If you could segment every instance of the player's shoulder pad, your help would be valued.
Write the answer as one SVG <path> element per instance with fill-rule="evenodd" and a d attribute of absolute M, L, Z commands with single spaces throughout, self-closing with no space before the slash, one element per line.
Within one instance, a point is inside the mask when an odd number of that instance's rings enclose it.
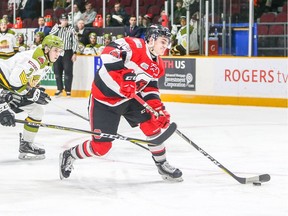
<path fill-rule="evenodd" d="M 131 47 L 139 49 L 143 49 L 145 47 L 145 43 L 143 39 L 139 38 L 127 37 L 125 38 L 128 44 L 130 44 Z"/>
<path fill-rule="evenodd" d="M 35 60 L 39 63 L 41 69 L 42 69 L 49 64 L 49 62 L 45 56 L 41 46 L 38 46 L 34 51 L 32 57 Z"/>

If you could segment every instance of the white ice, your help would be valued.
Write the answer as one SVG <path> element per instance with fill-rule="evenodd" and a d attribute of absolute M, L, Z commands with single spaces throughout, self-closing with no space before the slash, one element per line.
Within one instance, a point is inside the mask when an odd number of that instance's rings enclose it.
<path fill-rule="evenodd" d="M 14 128 L 0 127 L 1 152 L 0 157 L 0 216 L 7 216 L 85 215 L 109 216 L 116 215 L 135 216 L 208 216 L 212 215 L 223 216 L 288 216 L 288 109 L 280 108 L 250 107 L 172 103 L 165 103 L 172 116 L 171 120 L 178 124 L 178 129 L 227 168 L 238 176 L 249 177 L 266 173 L 271 174 L 271 182 L 263 183 L 261 187 L 248 184 L 240 184 L 234 179 L 223 171 L 181 138 L 175 134 L 166 142 L 168 160 L 170 164 L 179 168 L 183 171 L 184 182 L 178 183 L 168 183 L 162 180 L 152 160 L 149 152 L 129 142 L 123 141 L 115 141 L 109 154 L 101 158 L 93 158 L 77 161 L 69 179 L 59 180 L 58 161 L 59 153 L 90 138 L 90 135 L 45 128 L 41 128 L 35 142 L 46 148 L 46 159 L 41 161 L 18 161 L 19 134 L 22 130 L 23 125 L 18 125 Z M 43 123 L 54 124 L 82 129 L 89 130 L 88 122 L 64 110 L 69 109 L 86 117 L 87 99 L 79 98 L 54 98 L 54 102 L 46 106 L 46 113 Z M 123 119 L 118 130 L 120 134 L 133 137 L 144 138 L 138 128 L 131 129 Z M 25 119 L 25 114 L 18 114 L 17 119 Z"/>

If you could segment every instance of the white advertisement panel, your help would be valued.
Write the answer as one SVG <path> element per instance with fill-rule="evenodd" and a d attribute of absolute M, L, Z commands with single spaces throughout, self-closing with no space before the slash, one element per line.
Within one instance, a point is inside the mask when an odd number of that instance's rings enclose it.
<path fill-rule="evenodd" d="M 205 73 L 206 80 L 209 80 L 213 82 L 213 95 L 230 96 L 253 97 L 276 98 L 288 98 L 288 60 L 284 58 L 215 58 L 210 59 L 197 59 L 196 65 L 199 66 L 196 71 L 197 75 L 200 73 Z M 207 70 L 206 64 L 208 64 L 214 69 L 211 71 Z"/>

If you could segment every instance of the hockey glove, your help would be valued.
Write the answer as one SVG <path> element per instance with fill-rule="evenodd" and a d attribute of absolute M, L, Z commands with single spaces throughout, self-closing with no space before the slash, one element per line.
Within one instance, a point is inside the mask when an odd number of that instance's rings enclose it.
<path fill-rule="evenodd" d="M 1 125 L 6 126 L 13 126 L 14 128 L 15 124 L 15 116 L 13 112 L 11 111 L 10 110 L 10 109 L 7 103 L 4 103 L 0 104 L 0 121 Z"/>
<path fill-rule="evenodd" d="M 11 100 L 12 102 L 13 96 L 13 94 L 7 90 L 1 89 L 0 90 L 0 103 L 6 103 L 4 102 L 9 103 Z"/>
<path fill-rule="evenodd" d="M 11 109 L 16 108 L 18 108 L 22 103 L 24 99 L 23 96 L 15 94 L 12 95 L 12 100 L 8 103 Z"/>
<path fill-rule="evenodd" d="M 48 104 L 51 99 L 49 95 L 37 88 L 34 87 L 30 89 L 26 95 L 27 99 L 34 102 L 38 104 L 44 105 Z"/>
<path fill-rule="evenodd" d="M 165 107 L 161 101 L 157 99 L 151 99 L 153 100 L 148 100 L 147 102 L 153 109 L 159 113 L 159 115 L 157 118 L 152 112 L 151 114 L 151 118 L 154 124 L 161 128 L 167 128 L 169 126 L 170 120 L 170 115 L 165 109 Z"/>
<path fill-rule="evenodd" d="M 136 80 L 136 76 L 134 72 L 135 71 L 131 69 L 127 69 L 122 72 L 122 79 L 120 85 L 120 93 L 124 95 L 124 96 L 128 98 L 132 98 L 135 93 L 136 89 L 136 85 L 135 80 Z"/>

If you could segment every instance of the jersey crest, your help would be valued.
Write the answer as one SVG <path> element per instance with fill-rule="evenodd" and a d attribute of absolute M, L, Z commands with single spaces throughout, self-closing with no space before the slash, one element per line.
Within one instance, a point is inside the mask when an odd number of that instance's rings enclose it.
<path fill-rule="evenodd" d="M 157 64 L 152 62 L 151 63 L 149 69 L 151 71 L 150 75 L 151 73 L 153 77 L 158 77 L 160 73 L 160 70 Z"/>

